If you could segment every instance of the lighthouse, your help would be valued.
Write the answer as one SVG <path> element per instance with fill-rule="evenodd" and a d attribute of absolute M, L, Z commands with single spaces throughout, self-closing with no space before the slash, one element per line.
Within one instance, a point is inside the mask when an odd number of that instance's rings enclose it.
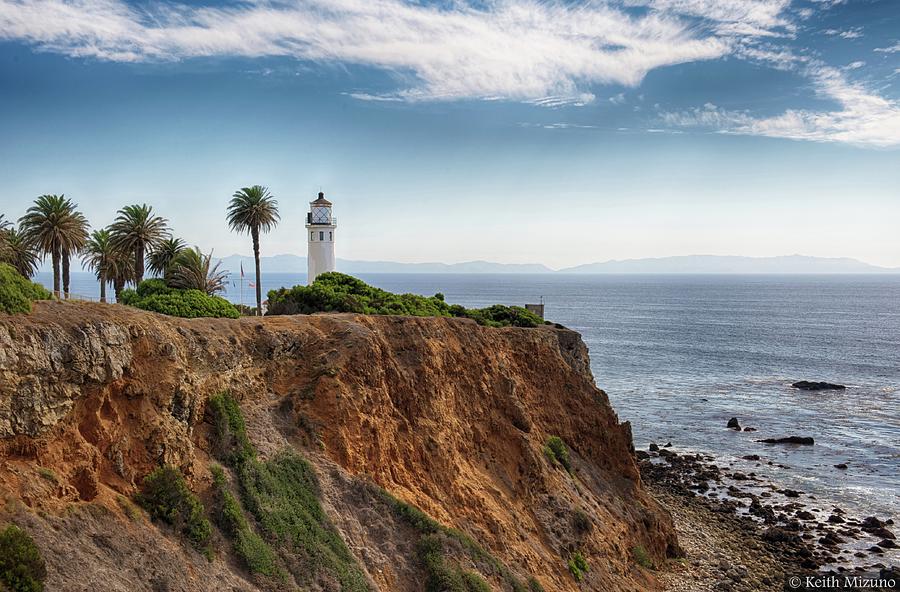
<path fill-rule="evenodd" d="M 309 233 L 308 244 L 308 284 L 312 284 L 318 275 L 335 270 L 335 259 L 334 240 L 337 220 L 332 215 L 332 203 L 325 199 L 324 192 L 318 192 L 318 198 L 310 203 L 310 210 L 307 215 L 306 227 Z"/>

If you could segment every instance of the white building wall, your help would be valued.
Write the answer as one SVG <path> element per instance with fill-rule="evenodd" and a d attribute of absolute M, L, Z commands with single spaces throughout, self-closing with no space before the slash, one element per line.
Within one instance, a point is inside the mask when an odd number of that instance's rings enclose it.
<path fill-rule="evenodd" d="M 308 284 L 312 284 L 317 276 L 326 272 L 335 271 L 335 254 L 334 241 L 337 228 L 333 225 L 307 225 L 308 251 Z"/>

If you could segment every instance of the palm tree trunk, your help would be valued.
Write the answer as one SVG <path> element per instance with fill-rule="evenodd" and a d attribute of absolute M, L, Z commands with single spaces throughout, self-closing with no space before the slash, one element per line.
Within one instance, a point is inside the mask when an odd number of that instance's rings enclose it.
<path fill-rule="evenodd" d="M 106 291 L 107 279 L 105 273 L 101 273 L 99 278 L 100 282 L 100 303 L 106 303 Z"/>
<path fill-rule="evenodd" d="M 135 260 L 134 262 L 135 266 L 134 270 L 135 272 L 136 286 L 143 280 L 144 270 L 144 244 L 139 242 L 135 247 Z"/>
<path fill-rule="evenodd" d="M 53 288 L 54 294 L 57 299 L 60 297 L 60 251 L 58 247 L 54 247 L 51 254 L 53 270 Z"/>
<path fill-rule="evenodd" d="M 113 279 L 114 289 L 115 295 L 117 303 L 121 301 L 121 294 L 124 289 L 125 283 L 121 278 L 117 276 Z"/>
<path fill-rule="evenodd" d="M 261 301 L 261 274 L 259 248 L 259 231 L 258 227 L 251 228 L 251 233 L 253 244 L 254 257 L 255 261 L 256 283 L 255 287 L 256 291 L 257 316 L 262 316 Z"/>
<path fill-rule="evenodd" d="M 70 256 L 68 250 L 62 250 L 62 281 L 64 297 L 65 299 L 69 299 L 70 285 Z"/>

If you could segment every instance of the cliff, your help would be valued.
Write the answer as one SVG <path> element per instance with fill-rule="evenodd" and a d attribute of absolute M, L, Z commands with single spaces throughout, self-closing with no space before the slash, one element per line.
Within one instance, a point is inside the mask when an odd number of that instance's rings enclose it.
<path fill-rule="evenodd" d="M 217 531 L 212 561 L 187 546 L 170 527 L 151 521 L 130 502 L 146 475 L 162 463 L 179 467 L 201 500 L 210 499 L 215 445 L 207 403 L 210 396 L 226 391 L 239 401 L 251 441 L 263 459 L 289 447 L 307 458 L 316 472 L 322 507 L 360 566 L 372 590 L 423 591 L 425 576 L 410 528 L 385 509 L 384 499 L 371 493 L 381 488 L 468 536 L 525 582 L 531 576 L 547 590 L 655 590 L 654 576 L 634 559 L 638 548 L 660 566 L 677 548 L 670 518 L 643 490 L 632 453 L 629 425 L 619 423 L 604 393 L 593 384 L 587 349 L 577 333 L 563 329 L 491 329 L 460 319 L 324 315 L 228 320 L 170 318 L 120 306 L 39 302 L 31 315 L 0 316 L 0 492 L 5 498 L 0 524 L 16 523 L 33 536 L 47 562 L 49 590 L 255 590 L 266 586 L 241 567 Z M 552 435 L 563 439 L 571 454 L 571 472 L 551 461 L 544 449 Z M 580 552 L 590 566 L 579 584 L 570 573 L 566 561 Z M 495 568 L 479 570 L 494 590 L 510 589 Z M 325 582 L 314 589 L 340 589 Z"/>

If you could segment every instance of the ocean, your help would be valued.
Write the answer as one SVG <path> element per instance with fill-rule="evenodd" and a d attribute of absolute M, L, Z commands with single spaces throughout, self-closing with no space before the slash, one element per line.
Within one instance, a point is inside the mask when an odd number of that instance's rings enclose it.
<path fill-rule="evenodd" d="M 547 318 L 580 332 L 589 348 L 596 383 L 607 392 L 620 419 L 632 422 L 636 447 L 645 449 L 650 442 L 672 442 L 676 450 L 704 452 L 747 473 L 752 471 L 780 485 L 814 495 L 821 508 L 833 503 L 858 516 L 900 517 L 900 276 L 850 275 L 839 276 L 529 275 L 359 274 L 363 280 L 387 290 L 430 295 L 441 291 L 448 301 L 470 307 L 545 302 Z M 800 379 L 829 381 L 847 385 L 846 391 L 803 392 L 789 387 Z M 757 439 L 790 435 L 813 436 L 815 446 L 780 446 L 758 443 Z M 305 282 L 305 274 L 267 274 L 263 282 L 263 290 Z M 98 289 L 90 274 L 73 274 L 73 293 L 96 297 Z M 742 426 L 756 427 L 757 432 L 736 432 L 725 428 L 728 418 L 737 416 Z M 758 466 L 740 457 L 756 453 L 776 464 Z M 232 284 L 226 297 L 238 301 L 240 289 Z M 244 284 L 244 303 L 252 303 L 252 289 Z M 50 276 L 41 273 L 38 279 L 47 284 Z M 848 470 L 834 468 L 846 462 Z"/>

